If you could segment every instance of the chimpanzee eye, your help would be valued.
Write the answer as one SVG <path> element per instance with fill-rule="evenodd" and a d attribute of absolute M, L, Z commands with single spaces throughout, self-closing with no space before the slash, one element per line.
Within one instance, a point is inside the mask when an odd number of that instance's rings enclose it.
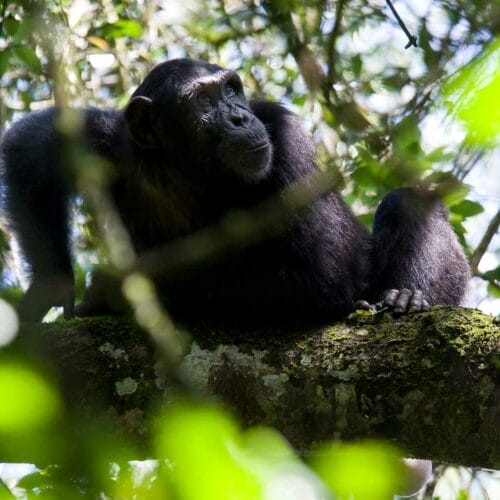
<path fill-rule="evenodd" d="M 209 95 L 208 92 L 204 91 L 197 94 L 197 102 L 205 106 L 211 104 L 211 100 Z"/>
<path fill-rule="evenodd" d="M 230 83 L 226 85 L 224 90 L 225 94 L 226 97 L 231 98 L 235 97 L 237 93 L 237 91 L 234 85 Z"/>

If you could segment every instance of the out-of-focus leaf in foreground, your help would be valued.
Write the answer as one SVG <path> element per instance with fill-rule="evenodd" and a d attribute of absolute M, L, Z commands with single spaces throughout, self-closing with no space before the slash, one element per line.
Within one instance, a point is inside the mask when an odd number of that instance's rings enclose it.
<path fill-rule="evenodd" d="M 157 441 L 158 456 L 166 458 L 172 465 L 172 470 L 167 479 L 171 485 L 175 498 L 199 500 L 222 500 L 226 499 L 245 500 L 270 500 L 279 498 L 298 499 L 312 499 L 329 498 L 326 488 L 315 475 L 295 454 L 288 442 L 276 431 L 270 428 L 256 427 L 243 433 L 232 418 L 216 406 L 175 405 L 168 410 L 162 420 Z"/>
<path fill-rule="evenodd" d="M 20 432 L 46 425 L 60 412 L 60 403 L 59 396 L 43 378 L 29 367 L 15 362 L 8 363 L 4 361 L 0 367 L 0 399 L 3 403 L 0 408 L 0 433 L 6 432 Z"/>
<path fill-rule="evenodd" d="M 446 104 L 451 114 L 455 116 L 464 123 L 468 133 L 467 138 L 470 143 L 481 146 L 492 147 L 500 145 L 500 108 L 498 104 L 500 97 L 500 38 L 496 38 L 476 59 L 459 71 L 457 75 L 449 80 L 443 89 Z"/>
<path fill-rule="evenodd" d="M 396 449 L 388 444 L 376 442 L 361 442 L 363 443 L 345 444 L 335 443 L 324 447 L 318 450 L 311 462 L 313 468 L 338 499 L 375 500 L 381 500 L 391 498 L 403 485 L 405 476 L 404 467 L 400 460 L 400 456 Z"/>

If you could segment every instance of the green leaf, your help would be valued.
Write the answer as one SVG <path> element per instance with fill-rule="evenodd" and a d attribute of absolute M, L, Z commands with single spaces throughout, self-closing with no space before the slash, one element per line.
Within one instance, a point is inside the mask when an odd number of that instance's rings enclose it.
<path fill-rule="evenodd" d="M 469 133 L 467 139 L 470 143 L 491 147 L 500 144 L 500 108 L 492 103 L 497 103 L 500 92 L 500 38 L 497 38 L 486 47 L 482 53 L 466 66 L 443 87 L 443 94 L 449 111 L 464 123 Z"/>
<path fill-rule="evenodd" d="M 362 65 L 361 55 L 357 54 L 351 59 L 352 67 L 353 72 L 356 78 L 359 78 L 361 73 Z"/>
<path fill-rule="evenodd" d="M 3 404 L 0 410 L 0 433 L 24 431 L 42 426 L 51 420 L 60 412 L 61 404 L 58 395 L 44 378 L 27 366 L 20 364 L 3 360 L 0 370 L 0 400 Z"/>
<path fill-rule="evenodd" d="M 420 151 L 420 143 L 421 133 L 418 124 L 418 120 L 416 116 L 411 115 L 402 120 L 396 130 L 394 140 L 395 144 L 399 151 L 409 151 L 411 156 Z"/>
<path fill-rule="evenodd" d="M 376 180 L 368 167 L 363 166 L 354 170 L 351 176 L 352 180 L 358 185 L 363 186 L 370 186 L 375 183 Z"/>
<path fill-rule="evenodd" d="M 27 65 L 31 70 L 38 74 L 40 74 L 42 70 L 42 67 L 39 59 L 36 55 L 35 51 L 31 48 L 26 46 L 22 46 L 20 47 L 16 47 L 12 49 L 17 58 Z"/>
<path fill-rule="evenodd" d="M 484 210 L 483 206 L 479 203 L 469 200 L 463 200 L 458 203 L 451 206 L 450 210 L 454 213 L 461 215 L 466 218 L 474 216 L 479 214 L 483 212 Z"/>
<path fill-rule="evenodd" d="M 442 201 L 449 207 L 456 204 L 465 199 L 470 191 L 470 186 L 469 186 L 458 179 L 450 172 L 433 171 L 426 179 L 430 189 L 433 189 L 442 196 Z"/>
<path fill-rule="evenodd" d="M 19 21 L 14 18 L 10 16 L 9 16 L 5 18 L 3 28 L 4 26 L 4 30 L 7 35 L 14 36 L 18 29 L 20 24 L 20 21 Z"/>
<path fill-rule="evenodd" d="M 137 21 L 129 19 L 120 19 L 114 23 L 105 25 L 103 27 L 103 31 L 106 37 L 115 39 L 127 36 L 133 38 L 139 38 L 142 34 L 143 28 Z"/>
<path fill-rule="evenodd" d="M 499 266 L 494 269 L 487 271 L 484 274 L 483 272 L 483 277 L 488 280 L 499 280 L 500 282 L 500 266 Z"/>
<path fill-rule="evenodd" d="M 241 500 L 254 500 L 262 497 L 261 483 L 248 468 L 242 446 L 242 437 L 236 423 L 224 412 L 214 407 L 202 407 L 194 405 L 178 405 L 169 408 L 163 420 L 157 440 L 159 457 L 166 457 L 176 465 L 172 482 L 178 498 L 189 500 L 216 500 L 234 498 Z"/>
<path fill-rule="evenodd" d="M 400 461 L 397 450 L 388 444 L 371 441 L 351 444 L 333 444 L 322 447 L 313 457 L 312 466 L 322 479 L 336 496 L 343 499 L 352 498 L 359 500 L 379 500 L 392 498 L 394 493 L 403 485 L 404 477 L 404 467 Z"/>
<path fill-rule="evenodd" d="M 9 49 L 0 52 L 0 78 L 1 78 L 3 74 L 4 74 L 8 67 L 10 55 L 11 54 Z"/>
<path fill-rule="evenodd" d="M 382 83 L 385 87 L 390 89 L 393 90 L 400 90 L 404 85 L 404 77 L 402 73 L 401 72 L 397 72 L 397 73 L 389 76 L 385 78 L 383 78 Z"/>
<path fill-rule="evenodd" d="M 373 225 L 374 219 L 374 213 L 370 212 L 370 213 L 361 214 L 356 217 L 360 220 L 360 221 L 366 228 L 371 229 Z"/>
<path fill-rule="evenodd" d="M 426 160 L 430 162 L 431 163 L 435 163 L 440 162 L 449 161 L 455 158 L 457 154 L 453 153 L 445 153 L 446 147 L 442 146 L 437 148 L 432 151 L 427 155 L 426 156 Z"/>
<path fill-rule="evenodd" d="M 19 25 L 17 29 L 13 38 L 13 42 L 17 45 L 19 45 L 26 41 L 31 36 L 34 31 L 34 22 L 33 18 L 25 16 Z"/>
<path fill-rule="evenodd" d="M 301 107 L 305 104 L 307 96 L 304 94 L 300 95 L 294 95 L 292 98 L 292 100 L 293 104 L 299 107 Z"/>
<path fill-rule="evenodd" d="M 487 289 L 489 295 L 496 298 L 500 298 L 500 286 L 498 286 L 492 283 L 489 283 Z"/>
<path fill-rule="evenodd" d="M 15 498 L 12 493 L 11 491 L 2 479 L 0 477 L 0 499 L 10 499 Z"/>

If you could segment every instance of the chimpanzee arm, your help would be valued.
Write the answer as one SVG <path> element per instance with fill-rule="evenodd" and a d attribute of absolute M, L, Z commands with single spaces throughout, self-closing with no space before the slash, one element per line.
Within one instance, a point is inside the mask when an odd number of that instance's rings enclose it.
<path fill-rule="evenodd" d="M 73 316 L 74 300 L 74 282 L 70 249 L 70 201 L 75 167 L 69 163 L 70 155 L 58 130 L 57 118 L 59 113 L 58 108 L 51 108 L 40 112 L 32 113 L 13 124 L 3 135 L 0 141 L 0 158 L 2 181 L 5 187 L 4 209 L 8 225 L 16 237 L 29 268 L 31 282 L 18 311 L 23 320 L 40 320 L 51 306 L 63 306 L 65 318 Z M 96 110 L 84 110 L 85 128 L 81 138 L 86 146 L 93 146 L 102 150 L 111 149 L 108 129 L 116 119 L 114 115 Z"/>
<path fill-rule="evenodd" d="M 52 305 L 64 305 L 66 317 L 72 315 L 74 298 L 73 285 L 73 275 L 69 247 L 69 195 L 68 186 L 60 167 L 60 146 L 55 127 L 56 109 L 52 108 L 41 112 L 31 114 L 11 126 L 3 136 L 0 144 L 2 168 L 2 178 L 5 185 L 5 194 L 4 207 L 10 228 L 16 236 L 31 273 L 31 284 L 19 309 L 22 320 L 40 320 Z"/>

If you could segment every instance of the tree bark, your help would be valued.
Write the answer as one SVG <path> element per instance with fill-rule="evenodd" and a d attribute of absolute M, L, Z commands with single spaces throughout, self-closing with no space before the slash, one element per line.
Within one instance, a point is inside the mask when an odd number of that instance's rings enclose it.
<path fill-rule="evenodd" d="M 386 313 L 350 318 L 344 323 L 300 330 L 235 331 L 228 329 L 194 328 L 178 371 L 201 391 L 215 395 L 234 409 L 246 425 L 264 424 L 276 427 L 301 451 L 318 442 L 335 439 L 383 438 L 395 442 L 409 455 L 457 464 L 498 468 L 500 461 L 500 328 L 497 320 L 476 310 L 440 306 L 428 312 L 397 316 Z M 165 379 L 147 336 L 124 320 L 106 317 L 85 319 L 35 326 L 24 326 L 18 342 L 50 358 L 60 371 L 62 387 L 73 402 L 84 406 L 86 413 L 96 416 L 105 413 L 113 416 L 122 432 L 141 439 L 148 435 L 154 407 L 174 397 L 173 385 Z"/>

